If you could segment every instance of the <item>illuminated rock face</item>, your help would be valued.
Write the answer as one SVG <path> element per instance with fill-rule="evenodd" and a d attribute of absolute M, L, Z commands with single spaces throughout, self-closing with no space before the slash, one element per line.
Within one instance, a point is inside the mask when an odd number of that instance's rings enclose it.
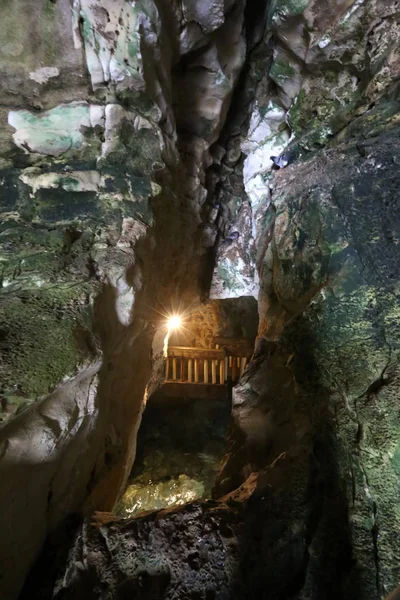
<path fill-rule="evenodd" d="M 398 357 L 398 129 L 399 21 L 396 1 L 278 0 L 270 3 L 223 0 L 158 1 L 64 0 L 3 0 L 0 27 L 0 193 L 0 335 L 1 417 L 8 420 L 0 431 L 0 514 L 2 519 L 0 596 L 15 598 L 46 537 L 73 511 L 111 510 L 131 470 L 145 387 L 150 378 L 154 315 L 171 297 L 189 305 L 205 298 L 258 297 L 260 318 L 259 341 L 253 361 L 235 392 L 231 445 L 214 490 L 217 496 L 237 488 L 254 471 L 260 472 L 256 498 L 245 517 L 245 533 L 237 553 L 225 539 L 214 541 L 219 550 L 228 545 L 227 575 L 219 587 L 220 555 L 211 553 L 213 590 L 185 571 L 185 581 L 196 597 L 235 597 L 233 569 L 237 570 L 242 597 L 313 597 L 379 598 L 399 581 L 398 562 Z M 145 568 L 128 571 L 134 581 L 126 593 L 136 593 L 145 572 L 149 597 L 174 597 L 164 568 L 152 570 L 151 559 Z M 67 579 L 48 596 L 66 593 L 85 582 L 92 565 L 79 560 L 75 581 Z M 183 530 L 190 506 L 171 516 Z M 284 152 L 287 166 L 277 171 L 271 158 Z M 218 526 L 236 512 L 227 505 L 218 517 Z M 199 520 L 204 508 L 195 508 L 193 522 Z"/>
<path fill-rule="evenodd" d="M 398 73 L 399 65 L 398 51 L 391 46 L 390 39 L 398 34 L 399 26 L 393 2 L 329 2 L 323 15 L 319 1 L 282 1 L 270 2 L 267 9 L 268 30 L 264 36 L 255 28 L 253 60 L 247 72 L 243 92 L 238 96 L 235 115 L 227 124 L 216 152 L 221 168 L 216 178 L 216 203 L 225 207 L 220 213 L 220 220 L 224 223 L 223 232 L 226 242 L 219 247 L 211 290 L 212 298 L 224 298 L 259 294 L 259 259 L 267 242 L 264 235 L 268 229 L 268 208 L 273 187 L 274 164 L 271 158 L 289 150 L 289 161 L 325 147 L 352 121 L 363 114 L 385 94 L 389 94 Z M 241 235 L 232 241 L 229 234 L 239 231 Z M 262 5 L 255 20 L 262 21 Z M 273 39 L 273 51 L 267 43 Z"/>
<path fill-rule="evenodd" d="M 279 457 L 295 466 L 296 475 L 291 482 L 279 480 L 274 489 L 277 510 L 286 524 L 282 535 L 293 542 L 290 531 L 295 526 L 303 531 L 304 585 L 302 593 L 308 595 L 315 584 L 320 589 L 328 587 L 331 565 L 336 564 L 336 592 L 348 597 L 378 597 L 396 586 L 399 574 L 397 561 L 392 558 L 398 543 L 394 536 L 400 525 L 397 512 L 398 467 L 398 386 L 399 372 L 398 287 L 399 269 L 398 250 L 391 237 L 399 225 L 393 185 L 399 185 L 392 166 L 399 152 L 397 118 L 389 101 L 385 118 L 380 122 L 384 107 L 379 107 L 350 126 L 339 146 L 276 173 L 270 207 L 269 244 L 262 258 L 259 342 L 254 360 L 234 392 L 233 415 L 235 425 L 228 456 L 219 477 L 215 492 L 218 496 L 241 484 L 250 470 L 261 470 Z M 353 135 L 362 131 L 368 150 L 366 154 L 357 148 Z M 281 546 L 282 554 L 288 554 L 290 545 Z M 368 139 L 371 123 L 375 134 Z"/>
<path fill-rule="evenodd" d="M 245 57 L 243 18 L 245 2 L 175 2 L 87 0 L 36 1 L 3 2 L 0 29 L 1 106 L 0 151 L 0 379 L 1 419 L 6 422 L 0 433 L 0 478 L 7 483 L 1 494 L 0 506 L 6 529 L 11 522 L 14 532 L 0 541 L 0 595 L 14 599 L 48 532 L 56 527 L 66 515 L 77 510 L 112 509 L 131 471 L 145 388 L 151 374 L 151 350 L 157 311 L 177 297 L 184 303 L 197 302 L 203 290 L 201 270 L 216 234 L 203 226 L 202 205 L 206 197 L 205 172 L 211 161 L 208 148 L 219 136 Z M 27 476 L 33 460 L 37 477 Z M 24 493 L 18 492 L 24 479 Z"/>

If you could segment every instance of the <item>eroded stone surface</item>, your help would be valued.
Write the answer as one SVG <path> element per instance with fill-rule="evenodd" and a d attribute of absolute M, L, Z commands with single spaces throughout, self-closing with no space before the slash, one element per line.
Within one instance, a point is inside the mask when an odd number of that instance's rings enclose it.
<path fill-rule="evenodd" d="M 220 133 L 245 56 L 243 24 L 244 1 L 215 3 L 216 15 L 200 1 L 181 6 L 175 2 L 45 1 L 33 9 L 31 2 L 20 0 L 15 3 L 6 2 L 0 27 L 2 80 L 0 174 L 1 207 L 0 250 L 0 284 L 1 418 L 5 421 L 37 400 L 39 408 L 65 377 L 74 377 L 94 362 L 99 365 L 97 399 L 108 422 L 93 442 L 94 461 L 88 457 L 83 474 L 71 488 L 73 498 L 59 509 L 56 518 L 48 520 L 45 508 L 51 495 L 59 498 L 59 483 L 45 483 L 37 500 L 41 515 L 32 517 L 32 542 L 17 562 L 14 548 L 20 548 L 30 530 L 16 525 L 0 590 L 11 600 L 15 596 L 47 533 L 86 498 L 85 510 L 112 508 L 131 470 L 146 385 L 151 373 L 151 347 L 160 307 L 178 297 L 197 304 L 204 289 L 201 272 L 214 234 L 203 228 L 202 204 L 206 195 L 204 170 L 210 165 L 209 146 Z M 48 461 L 57 464 L 57 447 L 69 454 L 71 446 L 61 443 L 68 424 L 62 419 L 53 435 L 46 420 L 37 450 L 48 454 Z M 7 445 L 12 436 L 28 452 L 30 447 L 26 432 L 36 411 L 31 409 L 2 425 L 0 439 Z M 10 514 L 3 510 L 2 519 L 14 521 L 17 512 L 27 510 L 22 495 Z M 11 504 L 15 489 L 11 486 L 4 495 L 4 503 Z M 68 486 L 74 473 L 63 470 L 63 488 Z M 183 122 L 192 124 L 189 134 L 183 130 Z M 192 100 L 188 105 L 181 105 L 190 92 Z M 0 470 L 8 468 L 4 457 L 0 461 Z M 196 48 L 202 49 L 198 57 L 190 52 Z M 204 66 L 205 81 L 198 76 Z M 69 434 L 72 446 L 75 428 Z M 97 413 L 90 417 L 95 426 Z M 63 386 L 57 398 L 63 399 Z"/>
<path fill-rule="evenodd" d="M 392 532 L 398 530 L 396 456 L 398 423 L 395 403 L 399 355 L 398 306 L 399 257 L 398 186 L 398 107 L 395 79 L 399 63 L 395 45 L 390 42 L 389 29 L 396 39 L 399 23 L 396 8 L 391 2 L 328 3 L 323 7 L 317 2 L 280 2 L 270 3 L 270 30 L 278 37 L 272 53 L 259 46 L 250 57 L 249 74 L 232 123 L 228 123 L 217 158 L 223 166 L 216 177 L 219 182 L 216 198 L 228 208 L 222 216 L 229 225 L 249 199 L 254 209 L 252 233 L 243 240 L 243 246 L 255 246 L 254 259 L 260 279 L 259 305 L 261 338 L 279 346 L 260 346 L 234 397 L 232 440 L 227 459 L 217 483 L 216 495 L 235 488 L 254 469 L 276 459 L 282 452 L 309 453 L 310 477 L 324 464 L 328 478 L 317 485 L 326 488 L 327 499 L 315 511 L 315 530 L 309 541 L 310 562 L 304 573 L 304 587 L 296 597 L 309 598 L 325 567 L 325 552 L 332 552 L 330 562 L 337 560 L 340 593 L 345 597 L 382 597 L 398 584 L 397 545 Z M 268 150 L 269 133 L 260 110 L 269 100 L 286 112 L 280 131 L 292 135 L 286 150 L 292 152 L 284 170 L 272 171 L 268 153 L 257 164 L 257 156 Z M 348 540 L 347 557 L 344 562 L 328 548 L 333 518 Z M 218 264 L 226 259 L 222 242 L 213 279 L 214 290 L 230 286 L 234 296 L 236 269 L 222 278 Z M 313 425 L 318 422 L 325 439 L 310 425 L 307 404 L 302 393 L 292 392 L 289 369 L 299 386 L 318 398 L 319 407 L 311 408 Z M 230 151 L 239 144 L 247 156 L 241 176 L 241 157 Z M 287 352 L 284 369 L 277 358 L 283 348 Z M 246 165 L 254 164 L 254 178 L 247 177 Z M 246 196 L 241 190 L 238 202 L 239 180 L 245 181 Z M 255 86 L 255 101 L 245 86 Z M 309 434 L 313 439 L 313 450 L 307 449 Z M 260 71 L 268 63 L 268 77 Z"/>
<path fill-rule="evenodd" d="M 217 198 L 227 205 L 239 196 L 239 205 L 251 201 L 253 230 L 242 238 L 240 250 L 233 259 L 226 247 L 219 250 L 213 281 L 213 297 L 241 296 L 242 278 L 237 279 L 237 274 L 251 275 L 250 295 L 259 290 L 255 266 L 258 258 L 245 250 L 255 243 L 258 247 L 264 243 L 261 239 L 263 234 L 273 164 L 270 159 L 286 150 L 294 153 L 289 160 L 320 150 L 356 117 L 361 115 L 383 95 L 389 93 L 400 64 L 396 44 L 389 42 L 398 38 L 399 23 L 396 8 L 391 1 L 355 2 L 350 5 L 332 0 L 326 12 L 317 1 L 296 1 L 270 2 L 267 29 L 261 36 L 253 53 L 244 88 L 255 90 L 253 95 L 243 92 L 234 117 L 228 124 L 224 142 L 227 148 L 240 146 L 246 156 L 243 167 L 245 192 L 238 193 L 234 178 L 241 164 L 240 156 L 228 151 L 222 159 L 223 168 L 219 174 L 220 187 Z M 220 210 L 219 218 L 235 225 L 236 213 L 225 214 Z M 272 35 L 274 40 L 272 53 L 269 45 Z"/>
<path fill-rule="evenodd" d="M 329 498 L 338 497 L 330 507 L 324 503 L 317 509 L 315 531 L 309 542 L 310 559 L 300 597 L 308 597 L 324 561 L 331 520 L 339 509 L 337 524 L 346 529 L 353 567 L 348 554 L 347 567 L 336 557 L 339 572 L 344 569 L 340 586 L 345 597 L 380 597 L 396 586 L 399 575 L 397 562 L 393 557 L 399 547 L 392 534 L 399 529 L 396 498 L 398 486 L 396 461 L 398 424 L 396 408 L 399 354 L 398 305 L 399 258 L 398 241 L 400 230 L 397 206 L 398 173 L 393 167 L 399 160 L 397 100 L 389 96 L 350 124 L 331 146 L 308 160 L 295 163 L 276 173 L 271 182 L 268 228 L 264 233 L 267 244 L 260 256 L 260 342 L 253 361 L 235 392 L 231 449 L 219 478 L 216 494 L 235 488 L 255 466 L 275 460 L 282 452 L 309 453 L 311 473 L 327 460 L 328 479 L 319 483 L 326 487 Z M 310 409 L 301 389 L 307 390 L 319 404 Z M 296 386 L 291 389 L 289 372 L 294 374 Z M 287 353 L 279 359 L 282 347 Z M 313 449 L 308 448 L 310 434 Z"/>

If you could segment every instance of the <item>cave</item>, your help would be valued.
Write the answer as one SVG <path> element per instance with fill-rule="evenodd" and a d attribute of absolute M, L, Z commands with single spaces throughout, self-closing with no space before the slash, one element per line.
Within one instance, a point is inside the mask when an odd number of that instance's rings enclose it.
<path fill-rule="evenodd" d="M 1 600 L 375 600 L 400 598 L 400 443 L 399 439 L 400 249 L 400 8 L 398 0 L 2 0 L 0 11 L 0 596 Z"/>

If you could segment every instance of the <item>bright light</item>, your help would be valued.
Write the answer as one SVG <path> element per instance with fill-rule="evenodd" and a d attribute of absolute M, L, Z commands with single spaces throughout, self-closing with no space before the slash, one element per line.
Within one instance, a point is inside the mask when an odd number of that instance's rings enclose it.
<path fill-rule="evenodd" d="M 182 321 L 180 317 L 175 315 L 168 319 L 168 328 L 170 331 L 176 329 L 180 328 Z"/>
<path fill-rule="evenodd" d="M 176 315 L 172 315 L 168 317 L 167 322 L 167 331 L 166 335 L 164 339 L 164 357 L 167 358 L 168 356 L 168 348 L 169 338 L 174 330 L 180 329 L 182 326 L 182 319 L 180 316 Z"/>

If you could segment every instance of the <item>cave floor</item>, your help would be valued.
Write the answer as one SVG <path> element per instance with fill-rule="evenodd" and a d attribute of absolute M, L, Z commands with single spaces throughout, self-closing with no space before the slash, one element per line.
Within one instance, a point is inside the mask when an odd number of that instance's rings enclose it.
<path fill-rule="evenodd" d="M 156 397 L 149 400 L 142 421 L 138 436 L 136 460 L 125 492 L 117 508 L 117 515 L 124 517 L 132 517 L 142 512 L 180 505 L 194 500 L 210 498 L 213 484 L 222 459 L 226 451 L 226 443 L 231 405 L 230 400 L 212 399 L 184 399 Z"/>

